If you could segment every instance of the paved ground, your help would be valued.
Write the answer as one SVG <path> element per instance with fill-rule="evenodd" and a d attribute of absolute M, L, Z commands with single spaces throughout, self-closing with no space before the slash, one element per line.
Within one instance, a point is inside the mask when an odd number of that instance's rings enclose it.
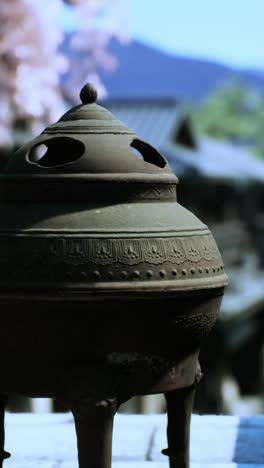
<path fill-rule="evenodd" d="M 238 468 L 249 468 L 258 465 L 258 468 L 264 468 L 264 416 L 248 417 L 241 418 L 232 416 L 200 416 L 194 415 L 192 419 L 191 454 L 191 468 Z M 76 440 L 73 420 L 71 414 L 45 414 L 41 415 L 27 414 L 6 414 L 6 449 L 12 453 L 12 457 L 4 462 L 6 468 L 77 468 Z M 113 468 L 168 468 L 168 459 L 159 452 L 166 447 L 166 415 L 128 415 L 118 414 L 115 419 L 115 424 L 113 448 Z"/>

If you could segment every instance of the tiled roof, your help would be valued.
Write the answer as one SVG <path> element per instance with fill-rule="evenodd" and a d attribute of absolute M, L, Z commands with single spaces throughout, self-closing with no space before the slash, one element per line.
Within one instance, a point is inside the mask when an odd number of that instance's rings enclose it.
<path fill-rule="evenodd" d="M 183 110 L 181 104 L 175 100 L 171 99 L 155 99 L 151 100 L 147 99 L 133 100 L 117 100 L 102 101 L 102 105 L 108 109 L 120 120 L 130 128 L 141 138 L 149 142 L 155 147 L 160 149 L 169 139 L 181 121 L 183 114 Z"/>
<path fill-rule="evenodd" d="M 203 137 L 198 140 L 198 151 L 192 151 L 182 147 L 180 151 L 173 146 L 169 141 L 164 150 L 169 161 L 169 155 L 175 152 L 175 156 L 179 161 L 183 161 L 188 166 L 195 168 L 200 175 L 211 178 L 221 180 L 230 180 L 250 181 L 254 180 L 263 183 L 264 181 L 264 161 L 255 157 L 251 152 L 227 142 L 218 141 L 211 138 Z"/>

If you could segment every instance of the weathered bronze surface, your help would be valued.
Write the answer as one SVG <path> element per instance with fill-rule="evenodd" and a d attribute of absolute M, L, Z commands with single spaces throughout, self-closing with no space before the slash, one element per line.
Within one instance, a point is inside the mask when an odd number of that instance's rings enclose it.
<path fill-rule="evenodd" d="M 82 104 L 69 111 L 56 123 L 47 128 L 41 135 L 17 151 L 7 164 L 0 178 L 0 306 L 5 313 L 1 318 L 1 367 L 2 417 L 8 394 L 13 392 L 31 396 L 50 396 L 61 400 L 75 415 L 80 468 L 105 468 L 111 465 L 111 440 L 113 416 L 119 405 L 134 395 L 163 392 L 166 397 L 168 412 L 168 448 L 163 452 L 169 455 L 171 467 L 189 467 L 189 426 L 194 388 L 200 377 L 198 358 L 200 343 L 210 331 L 216 320 L 227 279 L 221 257 L 211 233 L 205 225 L 176 201 L 176 178 L 162 155 L 126 127 L 105 109 L 95 104 L 96 90 L 87 84 L 80 93 Z M 4 440 L 4 430 L 2 425 L 2 447 Z"/>

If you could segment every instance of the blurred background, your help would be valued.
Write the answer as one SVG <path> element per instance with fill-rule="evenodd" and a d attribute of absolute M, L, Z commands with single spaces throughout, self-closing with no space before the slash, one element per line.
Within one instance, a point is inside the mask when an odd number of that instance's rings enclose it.
<path fill-rule="evenodd" d="M 0 171 L 13 151 L 59 118 L 63 112 L 79 102 L 79 90 L 89 80 L 98 88 L 101 102 L 141 137 L 147 140 L 164 155 L 179 178 L 178 199 L 210 226 L 221 250 L 230 282 L 224 298 L 220 319 L 201 353 L 201 361 L 205 376 L 198 388 L 194 411 L 199 413 L 252 414 L 264 412 L 264 133 L 264 32 L 263 28 L 264 4 L 262 0 L 224 0 L 217 2 L 206 0 L 163 0 L 51 0 L 2 0 L 0 4 Z M 9 411 L 65 411 L 55 402 L 40 399 L 30 400 L 14 397 L 9 402 Z M 120 409 L 126 412 L 161 412 L 166 410 L 162 395 L 133 399 Z"/>

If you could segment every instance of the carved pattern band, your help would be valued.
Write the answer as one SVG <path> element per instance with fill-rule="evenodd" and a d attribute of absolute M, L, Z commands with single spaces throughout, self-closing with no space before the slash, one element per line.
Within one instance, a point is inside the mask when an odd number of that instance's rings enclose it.
<path fill-rule="evenodd" d="M 134 265 L 142 263 L 147 263 L 156 265 L 168 262 L 179 265 L 186 262 L 197 263 L 204 259 L 209 261 L 220 258 L 220 254 L 211 233 L 206 235 L 186 237 L 170 238 L 112 239 L 66 238 L 51 238 L 46 240 L 45 253 L 49 256 L 62 259 L 65 263 L 76 264 L 87 262 L 102 265 L 110 265 L 116 263 L 120 263 L 126 265 Z"/>
<path fill-rule="evenodd" d="M 226 282 L 221 257 L 211 234 L 181 237 L 159 238 L 107 238 L 60 237 L 53 236 L 41 237 L 34 236 L 8 237 L 2 238 L 0 244 L 0 282 L 11 287 L 14 281 L 24 282 L 47 282 L 55 285 L 59 282 L 64 281 L 72 283 L 110 283 L 118 281 L 138 282 L 167 281 L 192 280 L 220 276 L 222 284 Z"/>

